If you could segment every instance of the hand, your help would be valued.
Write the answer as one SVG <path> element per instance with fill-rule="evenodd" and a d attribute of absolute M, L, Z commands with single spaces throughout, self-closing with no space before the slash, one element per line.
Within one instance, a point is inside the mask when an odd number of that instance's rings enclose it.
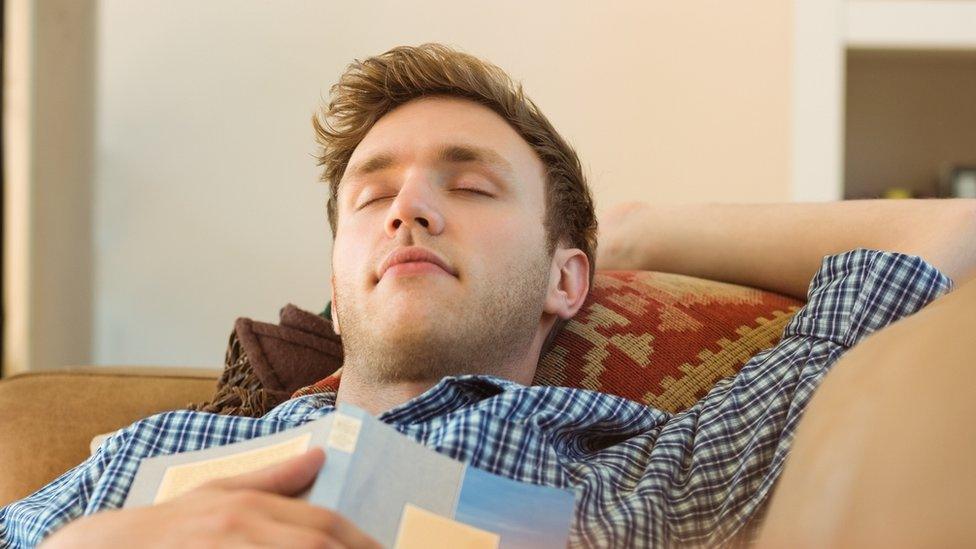
<path fill-rule="evenodd" d="M 310 485 L 324 462 L 325 454 L 321 449 L 312 449 L 304 454 L 281 463 L 253 472 L 209 482 L 177 498 L 155 506 L 101 512 L 73 521 L 46 540 L 42 547 L 48 549 L 67 547 L 178 547 L 182 549 L 197 547 L 254 547 L 258 546 L 375 548 L 381 546 L 338 513 L 292 498 Z"/>

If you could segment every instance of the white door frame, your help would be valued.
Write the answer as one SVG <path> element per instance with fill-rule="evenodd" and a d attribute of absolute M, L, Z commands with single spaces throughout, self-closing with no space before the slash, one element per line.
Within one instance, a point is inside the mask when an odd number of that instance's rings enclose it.
<path fill-rule="evenodd" d="M 845 82 L 845 63 L 844 0 L 794 0 L 794 28 L 792 94 L 791 196 L 794 201 L 830 201 L 843 199 L 844 86 Z"/>

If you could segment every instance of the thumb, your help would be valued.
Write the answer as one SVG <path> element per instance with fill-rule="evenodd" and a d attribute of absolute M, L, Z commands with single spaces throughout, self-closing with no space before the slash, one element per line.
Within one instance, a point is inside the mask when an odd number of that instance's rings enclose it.
<path fill-rule="evenodd" d="M 247 489 L 258 490 L 286 496 L 291 496 L 299 493 L 310 485 L 325 462 L 325 452 L 320 448 L 312 448 L 304 453 L 277 464 L 266 467 L 259 470 L 217 480 L 209 483 L 211 487 L 222 489 Z"/>

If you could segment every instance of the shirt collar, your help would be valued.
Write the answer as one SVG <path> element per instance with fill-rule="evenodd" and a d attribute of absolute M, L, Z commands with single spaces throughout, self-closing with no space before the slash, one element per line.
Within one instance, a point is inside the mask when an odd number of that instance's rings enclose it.
<path fill-rule="evenodd" d="M 443 415 L 451 413 L 507 391 L 524 388 L 524 386 L 510 380 L 488 375 L 461 375 L 444 377 L 435 385 L 423 393 L 382 413 L 378 418 L 387 423 L 403 424 L 421 422 Z"/>

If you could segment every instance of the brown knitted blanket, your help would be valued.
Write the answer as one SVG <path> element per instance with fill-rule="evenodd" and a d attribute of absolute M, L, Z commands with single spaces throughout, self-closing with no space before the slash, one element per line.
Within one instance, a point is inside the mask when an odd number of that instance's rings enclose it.
<path fill-rule="evenodd" d="M 225 354 L 225 368 L 217 383 L 216 393 L 211 401 L 191 405 L 188 409 L 230 415 L 260 417 L 276 405 L 288 399 L 296 390 L 321 380 L 331 374 L 342 365 L 343 353 L 339 336 L 333 332 L 331 321 L 321 316 L 288 304 L 279 311 L 279 325 L 255 321 L 247 318 L 237 318 Z"/>

